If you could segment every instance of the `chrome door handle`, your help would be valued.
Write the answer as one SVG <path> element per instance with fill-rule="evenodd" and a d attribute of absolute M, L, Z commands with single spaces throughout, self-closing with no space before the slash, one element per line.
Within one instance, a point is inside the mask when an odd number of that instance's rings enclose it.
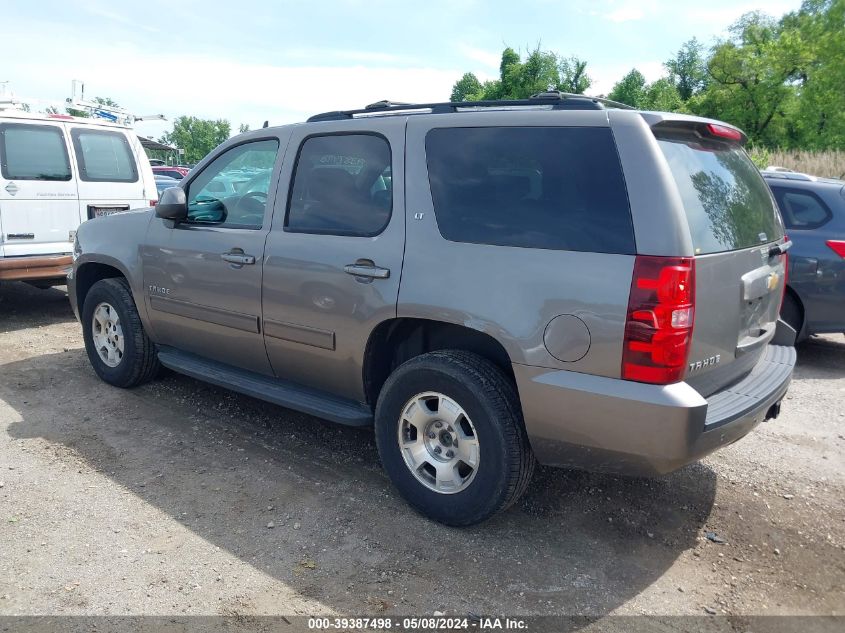
<path fill-rule="evenodd" d="M 232 264 L 245 265 L 254 265 L 256 260 L 254 256 L 248 255 L 241 253 L 230 252 L 221 254 L 221 259 Z"/>
<path fill-rule="evenodd" d="M 344 266 L 344 271 L 348 274 L 358 277 L 363 277 L 375 279 L 387 279 L 390 275 L 390 269 L 380 267 L 370 264 L 356 264 L 358 263 Z"/>

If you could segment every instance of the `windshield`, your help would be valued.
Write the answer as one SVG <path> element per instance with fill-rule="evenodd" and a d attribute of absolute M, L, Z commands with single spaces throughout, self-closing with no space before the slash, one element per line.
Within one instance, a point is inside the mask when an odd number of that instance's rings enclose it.
<path fill-rule="evenodd" d="M 783 236 L 782 224 L 769 190 L 758 171 L 742 148 L 721 143 L 707 143 L 699 139 L 659 138 L 658 142 L 673 175 L 684 205 L 696 254 L 707 254 L 742 249 L 777 240 Z"/>

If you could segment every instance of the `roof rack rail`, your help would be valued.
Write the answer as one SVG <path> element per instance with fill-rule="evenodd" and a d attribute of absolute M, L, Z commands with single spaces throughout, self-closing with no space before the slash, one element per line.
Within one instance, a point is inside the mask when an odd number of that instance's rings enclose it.
<path fill-rule="evenodd" d="M 362 109 L 326 112 L 312 116 L 306 120 L 312 122 L 351 119 L 357 116 L 371 116 L 381 114 L 411 112 L 424 110 L 434 114 L 457 112 L 463 110 L 476 110 L 486 108 L 507 108 L 549 106 L 555 110 L 599 110 L 608 107 L 624 109 L 633 109 L 628 105 L 602 98 L 551 90 L 535 94 L 527 99 L 511 100 L 487 100 L 454 102 L 408 103 L 385 100 L 370 104 Z"/>

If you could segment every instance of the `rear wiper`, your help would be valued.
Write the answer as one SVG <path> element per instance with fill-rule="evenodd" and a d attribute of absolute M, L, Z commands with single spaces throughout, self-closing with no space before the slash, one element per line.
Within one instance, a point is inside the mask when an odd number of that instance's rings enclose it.
<path fill-rule="evenodd" d="M 791 248 L 793 244 L 791 240 L 787 240 L 787 241 L 781 244 L 777 244 L 773 246 L 769 249 L 769 258 L 774 257 L 778 255 L 783 255 Z"/>

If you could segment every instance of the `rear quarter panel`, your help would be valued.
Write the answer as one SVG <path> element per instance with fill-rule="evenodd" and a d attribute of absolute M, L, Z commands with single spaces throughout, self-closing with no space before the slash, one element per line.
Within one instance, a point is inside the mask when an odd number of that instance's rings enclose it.
<path fill-rule="evenodd" d="M 397 312 L 399 317 L 415 317 L 458 324 L 489 334 L 503 345 L 513 363 L 563 369 L 619 378 L 621 367 L 622 339 L 634 256 L 536 249 L 455 242 L 444 239 L 438 229 L 429 183 L 426 161 L 425 136 L 434 127 L 476 127 L 526 125 L 543 126 L 591 125 L 607 127 L 606 113 L 602 111 L 520 113 L 518 122 L 512 113 L 447 114 L 409 119 L 406 152 L 407 240 Z M 589 327 L 589 349 L 580 360 L 565 363 L 551 355 L 544 344 L 544 331 L 557 315 L 575 315 Z"/>

